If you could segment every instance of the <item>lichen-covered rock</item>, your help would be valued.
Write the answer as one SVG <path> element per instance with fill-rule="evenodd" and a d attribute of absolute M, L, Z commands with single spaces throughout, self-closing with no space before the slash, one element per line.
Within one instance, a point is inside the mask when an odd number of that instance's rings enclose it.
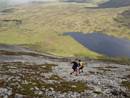
<path fill-rule="evenodd" d="M 0 88 L 0 96 L 4 98 L 8 98 L 8 96 L 12 95 L 12 89 L 8 88 Z"/>

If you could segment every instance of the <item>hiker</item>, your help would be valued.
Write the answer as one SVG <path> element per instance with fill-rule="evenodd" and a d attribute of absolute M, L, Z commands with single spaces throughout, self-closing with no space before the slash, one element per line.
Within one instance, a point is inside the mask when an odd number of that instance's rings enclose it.
<path fill-rule="evenodd" d="M 77 59 L 74 61 L 70 63 L 74 65 L 72 66 L 73 72 L 69 73 L 71 74 L 75 73 L 76 77 L 78 74 L 78 60 Z"/>
<path fill-rule="evenodd" d="M 78 62 L 79 66 L 79 75 L 82 71 L 83 74 L 84 63 L 80 60 L 78 60 L 79 64 Z"/>

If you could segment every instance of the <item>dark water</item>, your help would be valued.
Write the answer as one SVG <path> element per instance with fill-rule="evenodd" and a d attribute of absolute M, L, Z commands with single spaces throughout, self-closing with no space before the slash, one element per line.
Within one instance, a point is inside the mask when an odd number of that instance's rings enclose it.
<path fill-rule="evenodd" d="M 82 0 L 62 0 L 65 2 L 71 2 L 82 3 L 91 2 L 91 0 L 90 1 Z"/>
<path fill-rule="evenodd" d="M 66 33 L 65 34 L 65 35 L 69 35 L 71 36 L 80 43 L 89 49 L 98 53 L 100 53 L 108 56 L 119 57 L 130 57 L 130 40 L 121 39 L 106 35 L 101 33 L 96 33 L 86 34 L 80 33 L 68 32 Z"/>
<path fill-rule="evenodd" d="M 122 7 L 129 6 L 130 4 L 130 0 L 110 0 L 104 3 L 99 4 L 99 7 L 102 8 L 113 8 Z"/>

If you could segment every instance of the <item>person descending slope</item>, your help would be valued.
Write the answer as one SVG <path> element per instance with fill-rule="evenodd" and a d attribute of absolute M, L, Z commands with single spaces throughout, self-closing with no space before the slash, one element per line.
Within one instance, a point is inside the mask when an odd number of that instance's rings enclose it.
<path fill-rule="evenodd" d="M 79 61 L 79 75 L 82 71 L 83 74 L 84 63 L 80 60 Z"/>
<path fill-rule="evenodd" d="M 72 66 L 73 72 L 72 72 L 69 74 L 77 73 L 75 74 L 77 77 L 78 73 L 78 65 L 79 67 L 78 61 L 79 60 L 75 59 L 76 60 L 70 63 L 74 65 Z"/>

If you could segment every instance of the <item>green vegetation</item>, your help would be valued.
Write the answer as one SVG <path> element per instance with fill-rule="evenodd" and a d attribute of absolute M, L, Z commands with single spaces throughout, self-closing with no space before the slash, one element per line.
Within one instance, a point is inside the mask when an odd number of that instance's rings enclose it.
<path fill-rule="evenodd" d="M 21 89 L 18 89 L 17 92 L 18 93 L 25 95 L 32 96 L 39 96 L 35 94 L 34 93 L 34 92 L 30 89 L 34 87 L 35 86 L 31 83 L 28 84 L 23 84 Z"/>
<path fill-rule="evenodd" d="M 42 67 L 42 71 L 47 72 L 53 71 L 52 70 L 52 68 L 58 65 L 50 64 L 46 64 L 41 66 Z"/>
<path fill-rule="evenodd" d="M 17 93 L 24 94 L 22 95 L 35 96 L 41 96 L 39 95 L 38 95 L 33 92 L 33 88 L 38 87 L 40 91 L 41 88 L 45 88 L 51 90 L 53 89 L 55 91 L 59 91 L 63 93 L 63 92 L 67 92 L 71 91 L 76 92 L 85 92 L 83 91 L 88 89 L 88 88 L 85 83 L 79 82 L 64 82 L 58 83 L 50 84 L 43 82 L 36 81 L 34 82 L 29 84 L 25 84 L 21 85 L 22 89 L 17 90 Z M 44 96 L 42 95 L 41 95 L 42 97 Z"/>
<path fill-rule="evenodd" d="M 40 54 L 38 54 L 30 52 L 14 52 L 8 51 L 0 50 L 0 55 L 25 55 L 36 56 L 40 56 Z"/>
<path fill-rule="evenodd" d="M 35 6 L 31 5 L 29 6 L 23 5 L 19 7 L 17 7 L 9 12 L 10 11 L 4 12 L 8 14 L 4 15 L 0 15 L 0 43 L 7 44 L 14 44 L 23 45 L 27 47 L 29 47 L 35 50 L 40 52 L 44 52 L 55 55 L 62 56 L 86 56 L 91 58 L 95 58 L 99 56 L 101 56 L 100 55 L 86 48 L 77 42 L 72 38 L 69 36 L 64 36 L 63 33 L 66 32 L 85 32 L 83 33 L 99 32 L 106 33 L 106 34 L 118 37 L 126 38 L 130 38 L 129 32 L 130 30 L 124 26 L 120 26 L 120 25 L 121 24 L 114 20 L 117 18 L 118 14 L 123 12 L 128 9 L 127 7 L 114 9 L 90 9 L 86 8 L 86 5 L 82 4 L 73 4 L 63 3 L 61 4 L 36 4 Z"/>
<path fill-rule="evenodd" d="M 56 75 L 53 75 L 48 79 L 52 80 L 63 81 L 63 79 Z"/>
<path fill-rule="evenodd" d="M 28 97 L 29 98 L 35 97 L 42 98 L 51 98 L 49 97 L 44 94 L 39 95 L 39 94 L 34 93 L 33 89 L 35 89 L 33 88 L 38 86 L 33 84 L 34 83 L 28 83 L 30 84 L 25 84 L 21 85 L 22 88 L 21 89 L 17 89 L 16 92 L 17 93 L 23 94 L 24 95 Z"/>
<path fill-rule="evenodd" d="M 24 95 L 30 98 L 34 97 L 45 98 L 49 98 L 44 95 L 46 91 L 45 90 L 55 91 L 66 92 L 72 91 L 75 92 L 83 92 L 89 88 L 86 83 L 79 81 L 67 81 L 63 79 L 57 75 L 53 74 L 49 76 L 48 76 L 52 71 L 52 67 L 54 67 L 57 65 L 51 64 L 33 65 L 21 63 L 15 63 L 11 62 L 13 63 L 4 63 L 0 64 L 2 66 L 3 70 L 3 75 L 8 75 L 12 77 L 14 77 L 8 81 L 4 82 L 3 80 L 0 80 L 0 87 L 4 85 L 5 84 L 7 86 L 12 88 L 14 94 L 16 93 Z M 10 69 L 17 70 L 17 74 L 13 72 L 7 70 L 12 70 Z M 45 91 L 41 94 L 37 93 L 37 91 Z M 53 82 L 48 82 L 51 81 Z"/>
<path fill-rule="evenodd" d="M 130 65 L 130 59 L 129 58 L 125 58 L 124 56 L 124 58 L 120 58 L 116 57 L 117 58 L 113 57 L 101 56 L 97 58 L 97 60 L 106 62 L 110 62 L 118 64 Z"/>
<path fill-rule="evenodd" d="M 124 81 L 123 80 L 122 85 L 128 88 L 129 91 L 130 89 L 130 82 L 128 81 Z"/>
<path fill-rule="evenodd" d="M 78 82 L 61 82 L 60 84 L 56 84 L 54 85 L 54 89 L 57 91 L 66 92 L 70 91 L 77 92 L 83 92 L 89 88 L 86 86 L 86 83 Z"/>
<path fill-rule="evenodd" d="M 48 88 L 52 88 L 55 90 L 53 91 L 67 92 L 71 91 L 74 92 L 83 92 L 88 89 L 89 89 L 86 85 L 86 83 L 78 82 L 72 82 L 68 81 L 70 82 L 63 81 L 63 82 L 51 84 L 45 83 L 40 84 L 44 87 L 50 89 Z"/>
<path fill-rule="evenodd" d="M 120 23 L 121 26 L 126 26 L 124 27 L 130 28 L 130 9 L 127 10 L 120 14 L 116 20 L 119 24 Z"/>
<path fill-rule="evenodd" d="M 96 91 L 93 92 L 97 94 L 102 94 L 102 92 Z"/>

